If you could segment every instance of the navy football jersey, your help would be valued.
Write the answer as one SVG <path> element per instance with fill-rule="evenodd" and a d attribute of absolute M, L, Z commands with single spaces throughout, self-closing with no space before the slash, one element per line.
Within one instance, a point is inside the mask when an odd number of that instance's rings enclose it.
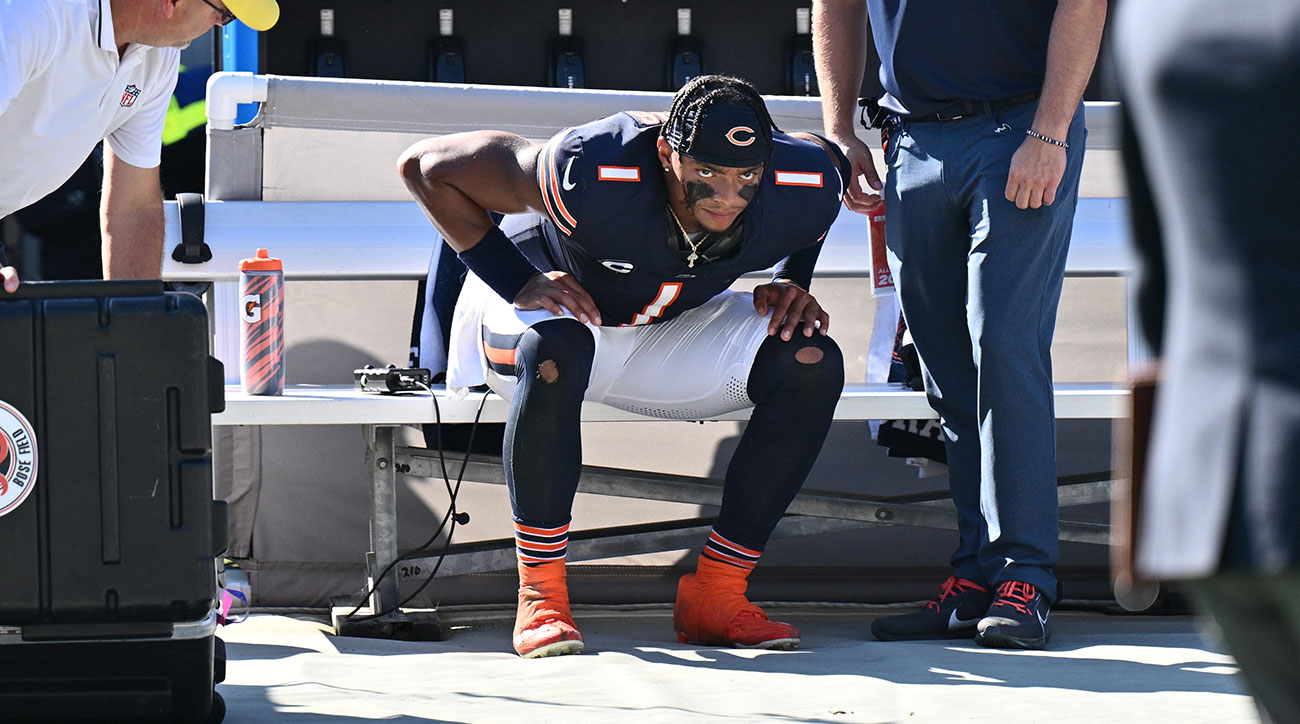
<path fill-rule="evenodd" d="M 818 244 L 838 214 L 848 166 L 837 150 L 838 166 L 820 144 L 774 131 L 772 159 L 765 167 L 757 193 L 736 223 L 741 224 L 739 244 L 727 255 L 690 268 L 680 252 L 665 242 L 670 223 L 667 193 L 656 145 L 663 116 L 655 113 L 624 112 L 558 133 L 540 151 L 537 174 L 547 213 L 507 216 L 501 227 L 539 269 L 564 271 L 574 276 L 596 302 L 605 325 L 640 325 L 669 319 L 714 297 L 745 273 L 769 268 L 798 250 Z"/>

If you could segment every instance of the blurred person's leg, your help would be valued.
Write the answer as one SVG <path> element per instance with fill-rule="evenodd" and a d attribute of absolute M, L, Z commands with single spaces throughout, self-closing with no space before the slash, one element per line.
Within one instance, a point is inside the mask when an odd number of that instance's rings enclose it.
<path fill-rule="evenodd" d="M 1300 572 L 1290 571 L 1280 574 L 1227 573 L 1187 584 L 1200 608 L 1213 618 L 1229 651 L 1236 659 L 1249 688 L 1261 710 L 1276 724 L 1300 722 L 1300 686 L 1297 686 L 1295 668 L 1300 659 Z"/>

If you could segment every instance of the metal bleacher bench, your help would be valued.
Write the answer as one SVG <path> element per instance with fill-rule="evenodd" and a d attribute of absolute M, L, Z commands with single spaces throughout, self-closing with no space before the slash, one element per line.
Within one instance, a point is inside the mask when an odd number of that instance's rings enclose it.
<path fill-rule="evenodd" d="M 237 361 L 235 309 L 238 261 L 251 253 L 250 239 L 273 239 L 277 256 L 283 258 L 286 280 L 411 280 L 425 277 L 435 237 L 430 225 L 413 202 L 315 202 L 209 201 L 203 205 L 203 241 L 211 250 L 211 261 L 187 264 L 172 259 L 171 250 L 183 241 L 177 203 L 167 203 L 167 238 L 163 276 L 169 282 L 211 282 L 210 300 L 219 356 Z M 277 397 L 244 395 L 237 386 L 227 386 L 225 411 L 213 416 L 213 425 L 363 425 L 370 476 L 371 551 L 366 566 L 372 582 L 398 555 L 396 529 L 396 474 L 436 477 L 437 458 L 425 449 L 394 446 L 394 428 L 411 424 L 473 421 L 504 422 L 508 406 L 493 393 L 472 392 L 460 400 L 434 385 L 437 410 L 427 394 L 375 395 L 343 386 L 294 385 Z M 775 536 L 805 535 L 875 523 L 956 529 L 955 511 L 944 495 L 906 505 L 861 495 L 804 491 L 790 508 Z M 1067 275 L 1121 276 L 1128 268 L 1123 199 L 1081 199 Z M 693 547 L 708 530 L 705 521 L 676 521 L 575 534 L 568 555 L 574 561 Z M 722 496 L 719 481 L 584 466 L 581 492 L 717 506 Z M 895 384 L 846 384 L 835 413 L 835 420 L 934 419 L 924 394 Z M 866 276 L 866 219 L 844 210 L 830 231 L 817 276 Z M 1054 393 L 1057 418 L 1117 418 L 1127 415 L 1127 392 L 1120 386 L 1105 384 L 1058 384 Z M 514 567 L 513 540 L 455 545 L 440 565 L 443 575 Z M 1059 495 L 1063 506 L 1108 501 L 1109 479 L 1062 482 Z M 1107 525 L 1062 521 L 1062 540 L 1108 544 Z M 499 457 L 472 456 L 464 479 L 504 484 Z M 594 403 L 584 404 L 583 422 L 646 421 L 644 417 Z M 400 600 L 396 576 L 388 576 L 372 591 L 370 611 L 384 611 Z M 400 609 L 378 620 L 390 629 L 409 620 Z M 433 559 L 413 558 L 410 567 L 430 571 Z M 746 420 L 749 409 L 711 419 Z"/>

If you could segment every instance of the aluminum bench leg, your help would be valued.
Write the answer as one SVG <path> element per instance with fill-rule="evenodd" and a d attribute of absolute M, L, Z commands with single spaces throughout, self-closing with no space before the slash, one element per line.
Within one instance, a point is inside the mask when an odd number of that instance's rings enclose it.
<path fill-rule="evenodd" d="M 371 474 L 369 502 L 371 550 L 366 555 L 367 586 L 370 590 L 369 610 L 362 609 L 356 616 L 346 616 L 347 609 L 336 608 L 331 611 L 336 634 L 372 638 L 391 638 L 407 640 L 441 640 L 443 636 L 436 614 L 431 611 L 407 611 L 397 608 L 400 598 L 398 570 L 387 570 L 398 559 L 396 508 L 396 467 L 394 463 L 394 427 L 381 425 L 365 425 L 363 431 L 366 442 L 366 464 Z"/>

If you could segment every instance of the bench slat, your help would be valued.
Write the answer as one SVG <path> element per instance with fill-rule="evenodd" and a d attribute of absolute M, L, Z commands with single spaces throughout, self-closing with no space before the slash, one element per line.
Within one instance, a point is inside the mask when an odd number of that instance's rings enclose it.
<path fill-rule="evenodd" d="M 352 424 L 401 425 L 435 422 L 440 414 L 443 422 L 472 422 L 482 402 L 482 422 L 504 422 L 509 406 L 496 394 L 472 392 L 461 399 L 453 399 L 442 386 L 433 386 L 437 412 L 427 393 L 388 395 L 361 392 L 344 385 L 298 385 L 287 387 L 283 396 L 256 396 L 243 394 L 238 386 L 226 386 L 226 411 L 212 416 L 213 425 L 317 425 Z M 847 384 L 835 412 L 836 420 L 906 419 L 935 419 L 923 393 L 912 391 L 895 384 Z M 1057 384 L 1055 394 L 1057 419 L 1103 419 L 1127 416 L 1128 394 L 1125 389 L 1102 383 Z M 585 422 L 658 420 L 595 403 L 584 403 L 582 416 Z M 743 409 L 710 420 L 748 420 L 751 410 Z"/>

